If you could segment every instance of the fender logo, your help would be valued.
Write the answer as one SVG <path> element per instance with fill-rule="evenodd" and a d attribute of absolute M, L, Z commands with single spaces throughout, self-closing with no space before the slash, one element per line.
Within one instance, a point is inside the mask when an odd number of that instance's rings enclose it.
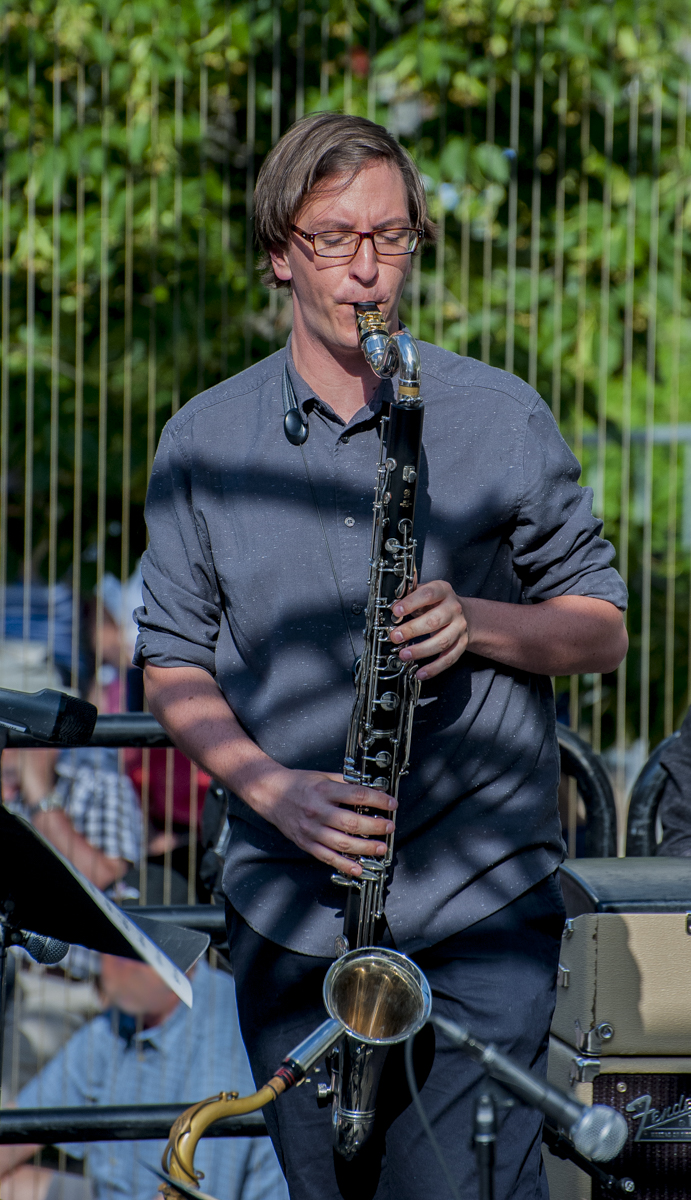
<path fill-rule="evenodd" d="M 651 1095 L 646 1094 L 636 1098 L 626 1106 L 626 1112 L 639 1122 L 634 1139 L 635 1142 L 684 1142 L 691 1141 L 691 1097 L 687 1098 L 683 1096 L 674 1104 L 666 1107 L 661 1111 L 653 1107 Z"/>

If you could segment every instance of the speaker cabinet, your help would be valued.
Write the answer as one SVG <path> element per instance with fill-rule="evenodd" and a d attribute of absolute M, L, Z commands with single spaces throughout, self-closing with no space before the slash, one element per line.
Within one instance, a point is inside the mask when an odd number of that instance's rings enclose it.
<path fill-rule="evenodd" d="M 691 1057 L 586 1057 L 553 1036 L 550 1040 L 548 1076 L 551 1082 L 585 1104 L 598 1103 L 610 1105 L 623 1113 L 629 1128 L 629 1137 L 621 1155 L 603 1168 L 618 1178 L 630 1177 L 636 1184 L 634 1200 L 688 1200 L 691 1190 Z M 612 1192 L 603 1189 L 570 1162 L 557 1159 L 544 1149 L 543 1154 L 552 1200 L 611 1200 Z"/>

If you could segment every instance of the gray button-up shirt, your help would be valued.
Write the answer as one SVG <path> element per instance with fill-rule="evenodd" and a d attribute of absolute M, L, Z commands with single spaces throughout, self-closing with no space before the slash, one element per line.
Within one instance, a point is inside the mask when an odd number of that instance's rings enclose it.
<path fill-rule="evenodd" d="M 340 771 L 354 691 L 351 675 L 353 655 L 362 645 L 381 405 L 393 394 L 387 381 L 346 426 L 312 391 L 288 360 L 297 400 L 311 430 L 304 451 L 314 488 L 312 495 L 302 455 L 284 436 L 281 378 L 288 348 L 192 400 L 166 424 L 154 463 L 146 509 L 150 543 L 142 564 L 144 588 L 135 661 L 167 667 L 195 665 L 213 674 L 243 728 L 268 754 L 288 767 Z M 386 915 L 398 948 L 408 952 L 439 941 L 492 913 L 554 871 L 563 854 L 556 798 L 559 762 L 550 680 L 466 653 L 454 667 L 424 684 L 414 724 L 410 771 L 402 782 Z M 420 580 L 446 579 L 458 594 L 518 604 L 569 594 L 603 598 L 624 609 L 627 589 L 610 564 L 614 554 L 591 510 L 592 492 L 578 485 L 579 465 L 563 440 L 548 407 L 524 381 L 496 369 L 421 342 L 422 390 L 426 402 L 416 525 Z M 231 837 L 223 883 L 230 901 L 252 927 L 279 944 L 308 954 L 329 956 L 342 925 L 343 890 L 330 882 L 330 869 L 301 851 L 236 797 L 230 804 Z M 346 616 L 339 601 L 325 536 L 342 592 Z"/>

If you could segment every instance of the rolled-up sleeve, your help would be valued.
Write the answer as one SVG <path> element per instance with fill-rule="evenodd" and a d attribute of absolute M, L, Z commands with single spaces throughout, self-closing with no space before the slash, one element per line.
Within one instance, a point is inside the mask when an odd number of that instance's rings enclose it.
<path fill-rule="evenodd" d="M 622 610 L 627 607 L 627 590 L 619 574 L 611 565 L 615 553 L 613 545 L 601 537 L 603 522 L 592 515 L 593 489 L 579 486 L 580 465 L 564 441 L 548 406 L 539 399 L 530 415 L 527 423 L 523 457 L 523 486 L 517 521 L 511 539 L 515 570 L 522 580 L 524 600 L 536 602 L 563 595 L 580 595 L 607 600 Z"/>
<path fill-rule="evenodd" d="M 142 560 L 142 606 L 133 613 L 139 629 L 133 661 L 142 668 L 146 662 L 163 667 L 196 666 L 215 674 L 215 651 L 221 613 L 220 598 L 210 547 L 194 505 L 192 473 L 183 451 L 179 426 L 174 432 L 168 426 L 163 432 L 154 462 L 146 500 L 146 518 L 150 541 Z"/>

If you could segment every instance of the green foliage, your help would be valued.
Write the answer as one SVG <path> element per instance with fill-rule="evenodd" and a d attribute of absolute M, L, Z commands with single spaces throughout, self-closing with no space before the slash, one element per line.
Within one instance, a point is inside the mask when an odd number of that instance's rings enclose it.
<path fill-rule="evenodd" d="M 36 574 L 68 575 L 73 565 L 75 455 L 83 454 L 83 501 L 78 517 L 83 586 L 90 588 L 103 568 L 128 571 L 144 547 L 143 503 L 149 466 L 162 423 L 188 397 L 282 345 L 291 321 L 285 296 L 268 295 L 257 280 L 249 209 L 255 172 L 275 138 L 302 111 L 344 107 L 387 123 L 415 155 L 428 181 L 431 213 L 443 227 L 443 247 L 424 249 L 406 304 L 414 332 L 533 379 L 581 457 L 611 538 L 627 537 L 634 641 L 641 638 L 640 580 L 650 536 L 653 606 L 651 641 L 653 696 L 662 695 L 666 572 L 676 599 L 675 718 L 687 703 L 688 545 L 683 539 L 681 465 L 676 500 L 669 487 L 678 458 L 674 446 L 656 442 L 651 458 L 637 430 L 691 418 L 683 382 L 691 369 L 691 315 L 688 278 L 691 158 L 686 117 L 689 77 L 686 3 L 676 0 L 550 5 L 548 0 L 375 0 L 370 4 L 328 0 L 317 10 L 298 0 L 277 1 L 155 0 L 15 0 L 2 17 L 0 116 L 5 151 L 1 200 L 5 282 L 9 289 L 1 351 L 8 392 L 7 573 L 17 576 L 27 543 Z M 630 671 L 629 734 L 637 728 L 636 665 Z M 57 450 L 57 487 L 51 504 L 51 430 Z M 31 505 L 25 505 L 25 462 L 33 467 Z M 662 732 L 662 703 L 653 706 L 652 728 Z M 674 554 L 668 561 L 670 511 Z"/>

